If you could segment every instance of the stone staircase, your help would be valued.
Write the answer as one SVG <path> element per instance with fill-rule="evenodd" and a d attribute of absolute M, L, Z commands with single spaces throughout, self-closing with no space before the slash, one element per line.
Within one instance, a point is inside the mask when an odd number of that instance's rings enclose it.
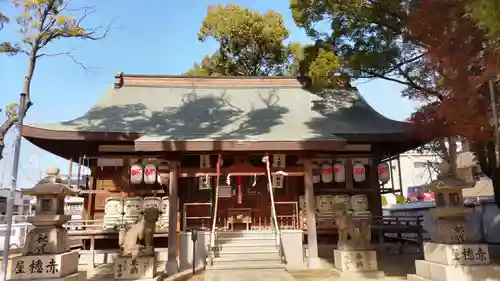
<path fill-rule="evenodd" d="M 270 230 L 252 230 L 250 231 L 219 232 L 216 235 L 216 250 L 209 254 L 212 255 L 213 265 L 209 263 L 210 257 L 208 258 L 207 265 L 207 270 L 230 270 L 253 269 L 284 269 L 285 267 L 280 256 L 276 240 L 276 235 L 274 231 Z"/>

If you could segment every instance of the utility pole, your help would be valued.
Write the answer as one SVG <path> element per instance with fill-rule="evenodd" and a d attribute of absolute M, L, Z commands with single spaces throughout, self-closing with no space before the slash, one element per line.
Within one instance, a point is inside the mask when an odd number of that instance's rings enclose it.
<path fill-rule="evenodd" d="M 12 228 L 12 223 L 14 203 L 16 193 L 17 185 L 17 181 L 19 166 L 20 154 L 22 135 L 21 131 L 22 129 L 26 103 L 26 94 L 21 92 L 20 96 L 20 100 L 18 116 L 18 120 L 16 124 L 17 129 L 16 134 L 14 145 L 13 161 L 12 174 L 12 181 L 10 193 L 7 199 L 7 224 L 4 241 L 2 265 L 0 272 L 0 281 L 6 281 L 6 275 L 8 260 L 10 245 L 10 239 Z"/>

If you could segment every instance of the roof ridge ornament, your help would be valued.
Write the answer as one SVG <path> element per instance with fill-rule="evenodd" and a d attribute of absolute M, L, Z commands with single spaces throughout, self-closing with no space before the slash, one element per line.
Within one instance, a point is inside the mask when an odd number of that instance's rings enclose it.
<path fill-rule="evenodd" d="M 121 72 L 118 72 L 114 77 L 115 79 L 114 84 L 114 88 L 117 89 L 123 87 L 124 82 L 123 75 L 125 73 Z"/>

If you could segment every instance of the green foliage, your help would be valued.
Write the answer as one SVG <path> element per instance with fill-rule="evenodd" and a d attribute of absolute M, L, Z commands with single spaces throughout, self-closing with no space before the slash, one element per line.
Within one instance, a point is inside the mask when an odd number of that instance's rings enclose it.
<path fill-rule="evenodd" d="M 315 1 L 303 0 L 291 0 L 290 6 L 294 20 L 298 26 L 304 28 L 309 36 L 316 39 L 315 48 L 321 48 L 333 52 L 339 59 L 342 65 L 342 72 L 355 79 L 360 78 L 380 78 L 400 83 L 408 86 L 411 90 L 416 89 L 421 90 L 428 89 L 430 85 L 430 77 L 428 71 L 422 67 L 423 50 L 418 42 L 408 40 L 407 31 L 405 25 L 412 2 L 404 0 L 365 1 L 355 0 L 336 1 L 322 0 Z"/>
<path fill-rule="evenodd" d="M 472 16 L 478 23 L 480 27 L 484 29 L 492 40 L 498 43 L 500 40 L 500 1 L 496 0 L 469 0 L 469 8 Z"/>
<path fill-rule="evenodd" d="M 388 200 L 387 199 L 383 194 L 381 197 L 382 206 L 384 206 L 388 205 Z"/>
<path fill-rule="evenodd" d="M 271 76 L 294 75 L 309 76 L 315 85 L 322 87 L 337 82 L 340 62 L 335 54 L 326 49 L 322 49 L 311 46 L 303 46 L 298 43 L 285 43 L 289 35 L 281 15 L 270 10 L 265 13 L 255 12 L 237 5 L 230 4 L 225 6 L 213 6 L 209 8 L 208 13 L 203 22 L 198 37 L 201 42 L 210 39 L 215 40 L 220 46 L 214 54 L 204 57 L 202 61 L 196 64 L 183 75 L 198 76 Z"/>
<path fill-rule="evenodd" d="M 17 118 L 19 110 L 19 104 L 15 103 L 12 103 L 8 105 L 7 104 L 5 114 L 7 118 Z"/>
<path fill-rule="evenodd" d="M 280 14 L 273 11 L 268 11 L 262 14 L 236 5 L 230 4 L 225 6 L 218 5 L 209 7 L 207 15 L 203 21 L 198 37 L 200 41 L 212 39 L 219 43 L 219 50 L 211 56 L 207 57 L 186 74 L 190 75 L 217 75 L 252 76 L 283 75 L 288 69 L 291 53 L 283 42 L 288 38 L 289 33 Z"/>
<path fill-rule="evenodd" d="M 401 195 L 396 195 L 396 204 L 403 204 L 407 201 L 406 200 L 405 196 Z"/>

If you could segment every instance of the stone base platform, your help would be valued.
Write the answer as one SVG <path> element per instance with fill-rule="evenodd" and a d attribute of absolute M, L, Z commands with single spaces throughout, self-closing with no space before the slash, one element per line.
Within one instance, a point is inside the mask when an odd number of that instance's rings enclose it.
<path fill-rule="evenodd" d="M 348 251 L 334 250 L 334 263 L 335 267 L 334 272 L 338 275 L 344 277 L 358 278 L 362 277 L 375 278 L 384 278 L 385 276 L 384 272 L 378 270 L 376 251 Z"/>
<path fill-rule="evenodd" d="M 113 268 L 115 280 L 155 280 L 156 275 L 156 262 L 155 257 L 138 257 L 134 262 L 131 257 L 116 257 Z"/>
<path fill-rule="evenodd" d="M 87 279 L 87 272 L 79 272 L 64 276 L 66 277 L 54 278 L 44 278 L 43 281 L 86 281 Z M 22 281 L 20 280 L 27 281 L 31 281 L 40 280 L 38 279 L 31 278 L 29 279 L 9 279 L 12 281 Z"/>
<path fill-rule="evenodd" d="M 454 281 L 458 280 L 463 281 L 500 281 L 500 266 L 490 264 L 490 259 L 487 245 L 483 244 L 445 244 L 429 242 L 424 244 L 424 254 L 425 260 L 419 260 L 415 261 L 416 274 L 408 275 L 408 281 Z"/>
<path fill-rule="evenodd" d="M 424 253 L 424 258 L 426 261 L 436 263 L 448 265 L 473 265 L 490 264 L 490 259 L 488 245 L 484 244 L 445 244 L 430 242 L 423 243 Z"/>
<path fill-rule="evenodd" d="M 64 278 L 68 278 L 69 275 L 77 274 L 78 270 L 78 261 L 79 255 L 77 250 L 59 254 L 55 254 L 31 256 L 20 256 L 12 258 L 8 261 L 7 272 L 7 280 L 24 280 L 33 279 L 56 280 Z"/>
<path fill-rule="evenodd" d="M 494 265 L 474 265 L 468 266 L 458 265 L 460 266 L 452 265 L 443 265 L 420 260 L 416 262 L 416 274 L 407 275 L 407 281 L 459 281 L 500 281 L 500 266 Z"/>

